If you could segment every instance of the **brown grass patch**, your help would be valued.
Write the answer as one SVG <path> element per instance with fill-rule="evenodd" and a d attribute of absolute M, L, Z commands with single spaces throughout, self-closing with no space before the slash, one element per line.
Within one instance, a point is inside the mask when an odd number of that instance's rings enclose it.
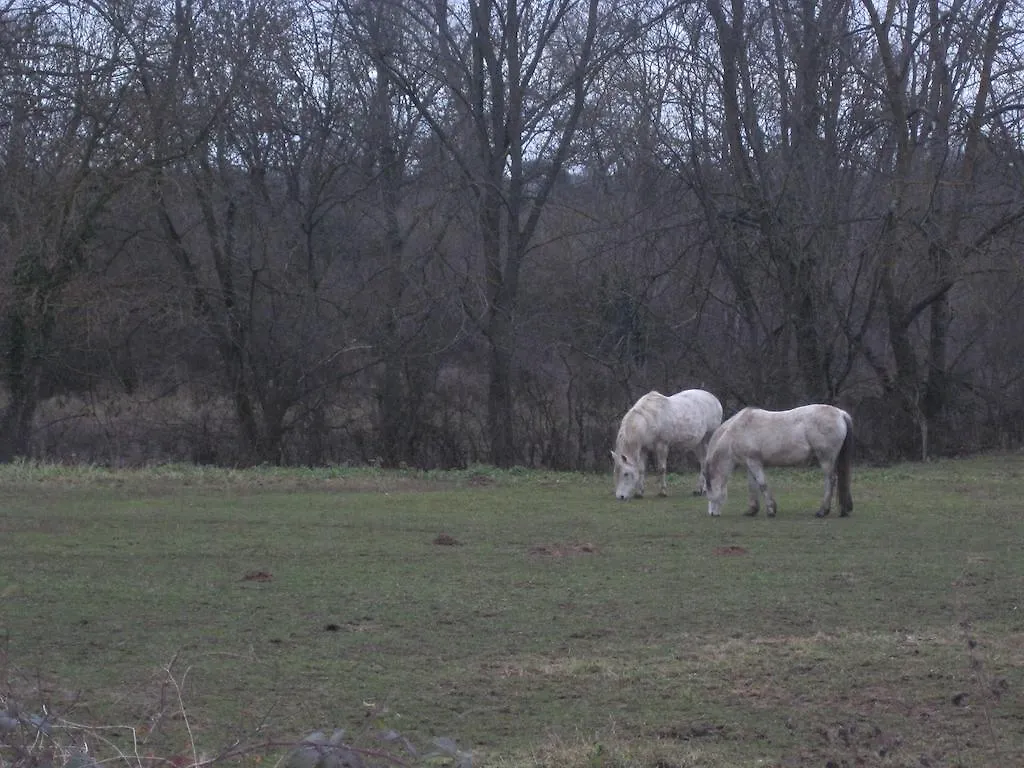
<path fill-rule="evenodd" d="M 565 544 L 554 543 L 552 544 L 538 544 L 530 547 L 529 553 L 536 556 L 557 558 L 577 556 L 591 554 L 597 554 L 599 551 L 596 545 L 591 543 Z"/>
<path fill-rule="evenodd" d="M 748 550 L 740 546 L 734 545 L 730 545 L 726 546 L 715 548 L 715 554 L 722 556 L 735 556 L 748 554 Z"/>

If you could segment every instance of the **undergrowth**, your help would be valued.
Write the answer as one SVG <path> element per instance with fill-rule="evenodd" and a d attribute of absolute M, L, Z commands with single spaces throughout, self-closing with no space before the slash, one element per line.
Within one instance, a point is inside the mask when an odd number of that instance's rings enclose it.
<path fill-rule="evenodd" d="M 422 746 L 388 725 L 387 708 L 379 705 L 367 714 L 365 727 L 359 733 L 349 734 L 345 729 L 319 730 L 291 740 L 253 738 L 249 740 L 237 740 L 211 752 L 198 747 L 182 692 L 186 669 L 179 678 L 171 663 L 165 668 L 167 683 L 173 695 L 168 698 L 169 711 L 159 712 L 141 724 L 100 725 L 77 722 L 74 700 L 69 702 L 65 712 L 37 694 L 44 687 L 19 675 L 10 665 L 5 651 L 0 654 L 0 768 L 99 768 L 103 766 L 134 768 L 206 768 L 226 764 L 257 766 L 265 764 L 279 768 L 422 768 L 431 767 L 473 768 L 473 753 L 461 750 L 450 737 L 438 737 Z M 185 730 L 185 748 L 177 751 L 160 748 L 169 722 Z"/>

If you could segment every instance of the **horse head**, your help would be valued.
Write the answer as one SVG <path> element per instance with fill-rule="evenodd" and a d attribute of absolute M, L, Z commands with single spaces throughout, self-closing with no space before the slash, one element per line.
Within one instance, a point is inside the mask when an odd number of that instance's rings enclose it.
<path fill-rule="evenodd" d="M 619 500 L 627 500 L 634 496 L 637 492 L 640 479 L 640 469 L 636 461 L 632 459 L 625 453 L 611 450 L 614 468 L 615 494 Z"/>
<path fill-rule="evenodd" d="M 726 472 L 718 457 L 709 454 L 701 469 L 708 502 L 708 515 L 713 516 L 719 516 L 727 495 L 727 482 L 731 467 Z"/>

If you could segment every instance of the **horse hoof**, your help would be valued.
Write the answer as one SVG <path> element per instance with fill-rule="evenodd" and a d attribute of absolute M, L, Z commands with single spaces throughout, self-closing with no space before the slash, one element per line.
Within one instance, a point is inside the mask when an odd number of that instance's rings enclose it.
<path fill-rule="evenodd" d="M 829 513 L 828 511 L 819 510 L 814 514 L 818 518 L 822 518 L 826 517 Z"/>

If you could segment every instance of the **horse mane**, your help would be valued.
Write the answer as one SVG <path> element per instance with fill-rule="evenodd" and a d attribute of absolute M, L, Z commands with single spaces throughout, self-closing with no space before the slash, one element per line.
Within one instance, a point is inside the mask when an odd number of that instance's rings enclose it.
<path fill-rule="evenodd" d="M 710 467 L 713 461 L 720 461 L 726 450 L 731 451 L 732 440 L 731 439 L 732 433 L 745 428 L 745 423 L 749 421 L 758 409 L 749 406 L 743 408 L 720 425 L 713 435 L 709 444 L 706 459 L 706 466 Z"/>
<path fill-rule="evenodd" d="M 639 423 L 644 417 L 634 409 L 629 410 L 623 419 L 618 430 L 615 446 L 618 453 L 624 453 L 634 457 L 642 445 L 641 437 L 638 433 L 642 428 Z"/>
<path fill-rule="evenodd" d="M 642 397 L 627 411 L 620 424 L 615 443 L 617 453 L 625 453 L 633 457 L 638 454 L 643 444 L 643 431 L 645 427 L 655 422 L 655 416 L 662 405 L 657 398 L 665 398 L 659 393 L 653 390 Z"/>
<path fill-rule="evenodd" d="M 722 439 L 738 429 L 743 428 L 744 423 L 749 421 L 758 409 L 748 406 L 743 408 L 720 425 L 712 439 L 712 444 L 711 448 L 721 443 Z"/>

